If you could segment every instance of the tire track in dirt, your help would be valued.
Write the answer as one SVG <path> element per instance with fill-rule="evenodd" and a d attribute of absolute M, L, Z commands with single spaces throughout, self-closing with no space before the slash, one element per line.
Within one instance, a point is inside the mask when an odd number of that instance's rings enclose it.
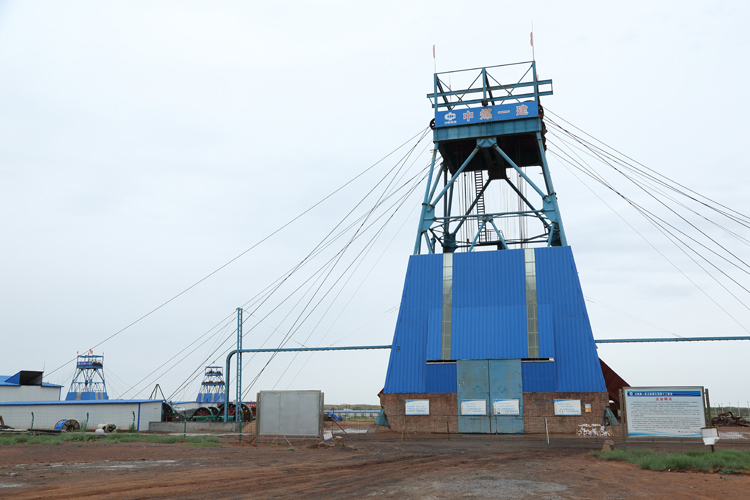
<path fill-rule="evenodd" d="M 41 496 L 63 499 L 84 498 L 90 497 L 128 499 L 133 498 L 167 498 L 177 496 L 184 498 L 201 498 L 208 491 L 219 496 L 235 496 L 239 490 L 249 493 L 278 493 L 284 496 L 294 494 L 302 495 L 356 492 L 362 493 L 364 488 L 391 486 L 405 477 L 438 471 L 444 468 L 460 467 L 466 460 L 456 464 L 454 456 L 437 454 L 424 456 L 409 455 L 385 459 L 367 460 L 353 464 L 340 464 L 323 463 L 314 466 L 296 467 L 292 470 L 286 465 L 280 467 L 247 469 L 234 466 L 229 471 L 227 466 L 215 467 L 202 464 L 197 472 L 194 467 L 182 471 L 178 465 L 154 474 L 152 478 L 135 479 L 121 472 L 115 476 L 111 473 L 97 474 L 97 484 L 86 483 L 71 477 L 78 484 L 68 484 L 52 487 L 14 489 L 14 499 L 37 498 Z"/>
<path fill-rule="evenodd" d="M 96 498 L 126 500 L 141 498 L 163 498 L 198 499 L 219 497 L 240 498 L 323 498 L 332 499 L 373 494 L 407 499 L 436 498 L 453 498 L 467 492 L 476 498 L 508 497 L 517 498 L 523 495 L 564 499 L 613 498 L 701 499 L 746 500 L 750 489 L 750 476 L 724 476 L 692 472 L 676 473 L 645 471 L 631 464 L 597 459 L 587 453 L 593 446 L 585 441 L 542 447 L 533 442 L 471 439 L 451 441 L 401 441 L 397 438 L 358 439 L 357 449 L 302 447 L 290 452 L 275 446 L 238 446 L 228 442 L 217 448 L 196 448 L 184 445 L 42 446 L 19 446 L 0 449 L 0 496 L 21 500 L 34 498 L 85 499 Z M 3 484 L 24 484 L 20 487 L 2 488 Z"/>

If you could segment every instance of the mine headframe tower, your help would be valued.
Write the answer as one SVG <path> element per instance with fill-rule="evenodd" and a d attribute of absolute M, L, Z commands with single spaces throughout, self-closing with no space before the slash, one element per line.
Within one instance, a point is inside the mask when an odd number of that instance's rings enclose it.
<path fill-rule="evenodd" d="M 545 153 L 545 128 L 540 97 L 552 95 L 552 80 L 538 80 L 535 61 L 435 74 L 433 92 L 428 94 L 435 112 L 432 124 L 434 147 L 414 250 L 409 260 L 381 403 L 392 427 L 410 432 L 421 432 L 407 417 L 406 399 L 419 402 L 426 411 L 420 423 L 423 429 L 470 433 L 570 432 L 569 421 L 540 417 L 559 401 L 574 400 L 587 408 L 577 422 L 598 423 L 608 404 L 608 394 L 571 248 L 567 242 Z M 429 415 L 432 404 L 446 410 L 444 414 Z M 508 402 L 514 406 L 506 411 L 502 406 Z"/>
<path fill-rule="evenodd" d="M 475 250 L 479 247 L 493 247 L 499 250 L 532 246 L 567 246 L 556 195 L 545 156 L 545 128 L 540 97 L 552 95 L 552 80 L 538 80 L 535 61 L 434 74 L 434 92 L 428 95 L 435 112 L 432 122 L 434 149 L 414 250 L 415 255 L 422 253 L 424 241 L 428 253 L 436 253 L 440 244 L 443 253 Z M 519 203 L 485 214 L 485 201 L 493 184 L 506 183 Z M 507 238 L 497 223 L 509 219 L 534 222 L 531 234 L 523 230 Z M 464 173 L 464 183 L 470 182 L 470 197 L 465 199 L 464 206 L 459 206 L 454 195 L 458 181 Z M 539 183 L 532 179 L 530 166 L 540 168 L 543 182 Z M 450 81 L 462 79 L 470 83 L 457 89 L 451 87 Z M 458 234 L 470 227 L 472 236 L 459 242 Z M 515 83 L 500 83 L 505 75 L 511 75 Z M 467 173 L 473 173 L 473 182 L 465 178 Z M 526 184 L 533 192 L 527 197 Z"/>
<path fill-rule="evenodd" d="M 224 393 L 226 385 L 224 380 L 223 371 L 223 367 L 219 366 L 206 366 L 204 376 L 196 401 L 203 403 L 224 403 Z"/>
<path fill-rule="evenodd" d="M 76 371 L 72 380 L 66 400 L 105 400 L 109 399 L 107 392 L 103 366 L 104 360 L 104 355 L 95 355 L 89 351 L 89 353 L 77 356 L 76 367 Z"/>

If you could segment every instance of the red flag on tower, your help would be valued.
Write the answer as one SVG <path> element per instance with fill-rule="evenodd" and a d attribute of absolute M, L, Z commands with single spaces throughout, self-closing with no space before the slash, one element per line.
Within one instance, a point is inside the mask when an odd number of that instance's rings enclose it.
<path fill-rule="evenodd" d="M 531 32 L 530 35 L 530 45 L 533 47 L 534 46 L 533 41 L 533 32 Z"/>

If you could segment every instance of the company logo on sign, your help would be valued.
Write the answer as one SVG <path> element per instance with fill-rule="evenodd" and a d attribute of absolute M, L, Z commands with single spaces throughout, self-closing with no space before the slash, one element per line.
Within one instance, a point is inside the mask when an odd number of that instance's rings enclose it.
<path fill-rule="evenodd" d="M 522 103 L 504 104 L 464 109 L 444 109 L 435 113 L 435 126 L 439 127 L 485 123 L 490 122 L 506 120 L 521 119 L 538 116 L 538 105 L 536 101 L 526 101 Z M 450 105 L 463 106 L 463 104 L 457 104 L 453 103 Z"/>

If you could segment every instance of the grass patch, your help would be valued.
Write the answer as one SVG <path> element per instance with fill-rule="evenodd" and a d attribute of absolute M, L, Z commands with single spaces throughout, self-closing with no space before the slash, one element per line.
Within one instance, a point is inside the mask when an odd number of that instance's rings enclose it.
<path fill-rule="evenodd" d="M 187 436 L 184 440 L 183 436 L 168 436 L 153 434 L 110 434 L 106 435 L 70 433 L 55 435 L 39 435 L 17 434 L 0 434 L 0 446 L 26 444 L 59 445 L 70 442 L 96 442 L 112 444 L 120 443 L 141 442 L 164 444 L 180 443 L 185 442 L 190 445 L 205 446 L 219 446 L 219 438 L 215 436 Z"/>
<path fill-rule="evenodd" d="M 645 450 L 615 450 L 611 452 L 592 452 L 598 458 L 610 460 L 621 460 L 636 464 L 644 469 L 649 469 L 658 471 L 692 469 L 697 470 L 710 471 L 715 469 L 722 474 L 741 473 L 750 469 L 750 450 L 716 450 L 715 454 L 706 449 L 699 449 L 681 452 L 672 452 L 660 453 L 649 449 Z"/>

